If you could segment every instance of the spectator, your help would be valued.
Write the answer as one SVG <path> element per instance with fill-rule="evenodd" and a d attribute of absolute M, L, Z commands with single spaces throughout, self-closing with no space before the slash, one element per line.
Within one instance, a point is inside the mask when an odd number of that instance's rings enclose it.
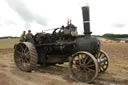
<path fill-rule="evenodd" d="M 26 31 L 23 31 L 22 35 L 20 37 L 20 42 L 24 42 L 25 41 L 25 37 Z"/>
<path fill-rule="evenodd" d="M 34 44 L 33 33 L 32 35 L 31 30 L 28 30 L 28 33 L 26 35 L 26 41 L 30 42 Z"/>

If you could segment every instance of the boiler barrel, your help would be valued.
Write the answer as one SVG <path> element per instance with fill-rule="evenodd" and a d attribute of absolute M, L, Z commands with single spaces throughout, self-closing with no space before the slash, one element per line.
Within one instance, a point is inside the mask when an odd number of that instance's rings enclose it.
<path fill-rule="evenodd" d="M 81 51 L 85 51 L 89 52 L 93 54 L 94 54 L 98 53 L 96 52 L 99 51 L 100 47 L 100 44 L 98 39 L 94 37 L 95 38 L 91 37 L 87 37 L 89 38 L 82 37 L 84 38 L 77 38 L 76 41 L 76 46 L 75 50 L 76 52 Z"/>

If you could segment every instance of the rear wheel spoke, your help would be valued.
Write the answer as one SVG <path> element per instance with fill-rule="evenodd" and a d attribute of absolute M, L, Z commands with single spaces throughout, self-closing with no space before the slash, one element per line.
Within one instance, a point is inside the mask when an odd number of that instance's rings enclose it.
<path fill-rule="evenodd" d="M 21 44 L 20 46 L 22 53 L 24 53 L 24 49 Z"/>
<path fill-rule="evenodd" d="M 29 52 L 26 52 L 25 55 L 28 59 L 30 55 L 29 56 Z"/>
<path fill-rule="evenodd" d="M 21 55 L 22 55 L 22 52 L 18 51 L 19 50 L 15 50 L 16 52 L 17 53 Z"/>
<path fill-rule="evenodd" d="M 27 50 L 27 47 L 25 47 L 24 52 L 25 54 Z"/>
<path fill-rule="evenodd" d="M 19 62 L 22 62 L 22 58 L 20 58 L 15 61 Z"/>

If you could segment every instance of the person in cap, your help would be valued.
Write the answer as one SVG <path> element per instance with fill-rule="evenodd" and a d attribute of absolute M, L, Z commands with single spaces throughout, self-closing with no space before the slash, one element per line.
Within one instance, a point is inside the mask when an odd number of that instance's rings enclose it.
<path fill-rule="evenodd" d="M 26 35 L 26 41 L 33 43 L 34 43 L 33 34 L 32 35 L 31 30 L 28 30 L 28 33 Z"/>

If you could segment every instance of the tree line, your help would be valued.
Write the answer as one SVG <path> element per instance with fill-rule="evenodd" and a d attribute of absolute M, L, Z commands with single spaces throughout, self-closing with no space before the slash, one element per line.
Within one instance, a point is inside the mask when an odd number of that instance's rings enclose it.
<path fill-rule="evenodd" d="M 116 40 L 118 40 L 120 38 L 128 38 L 128 34 L 104 34 L 102 37 L 111 39 Z"/>
<path fill-rule="evenodd" d="M 13 38 L 17 38 L 19 37 L 7 36 L 3 36 L 5 37 L 0 37 L 0 39 L 4 39 Z"/>

